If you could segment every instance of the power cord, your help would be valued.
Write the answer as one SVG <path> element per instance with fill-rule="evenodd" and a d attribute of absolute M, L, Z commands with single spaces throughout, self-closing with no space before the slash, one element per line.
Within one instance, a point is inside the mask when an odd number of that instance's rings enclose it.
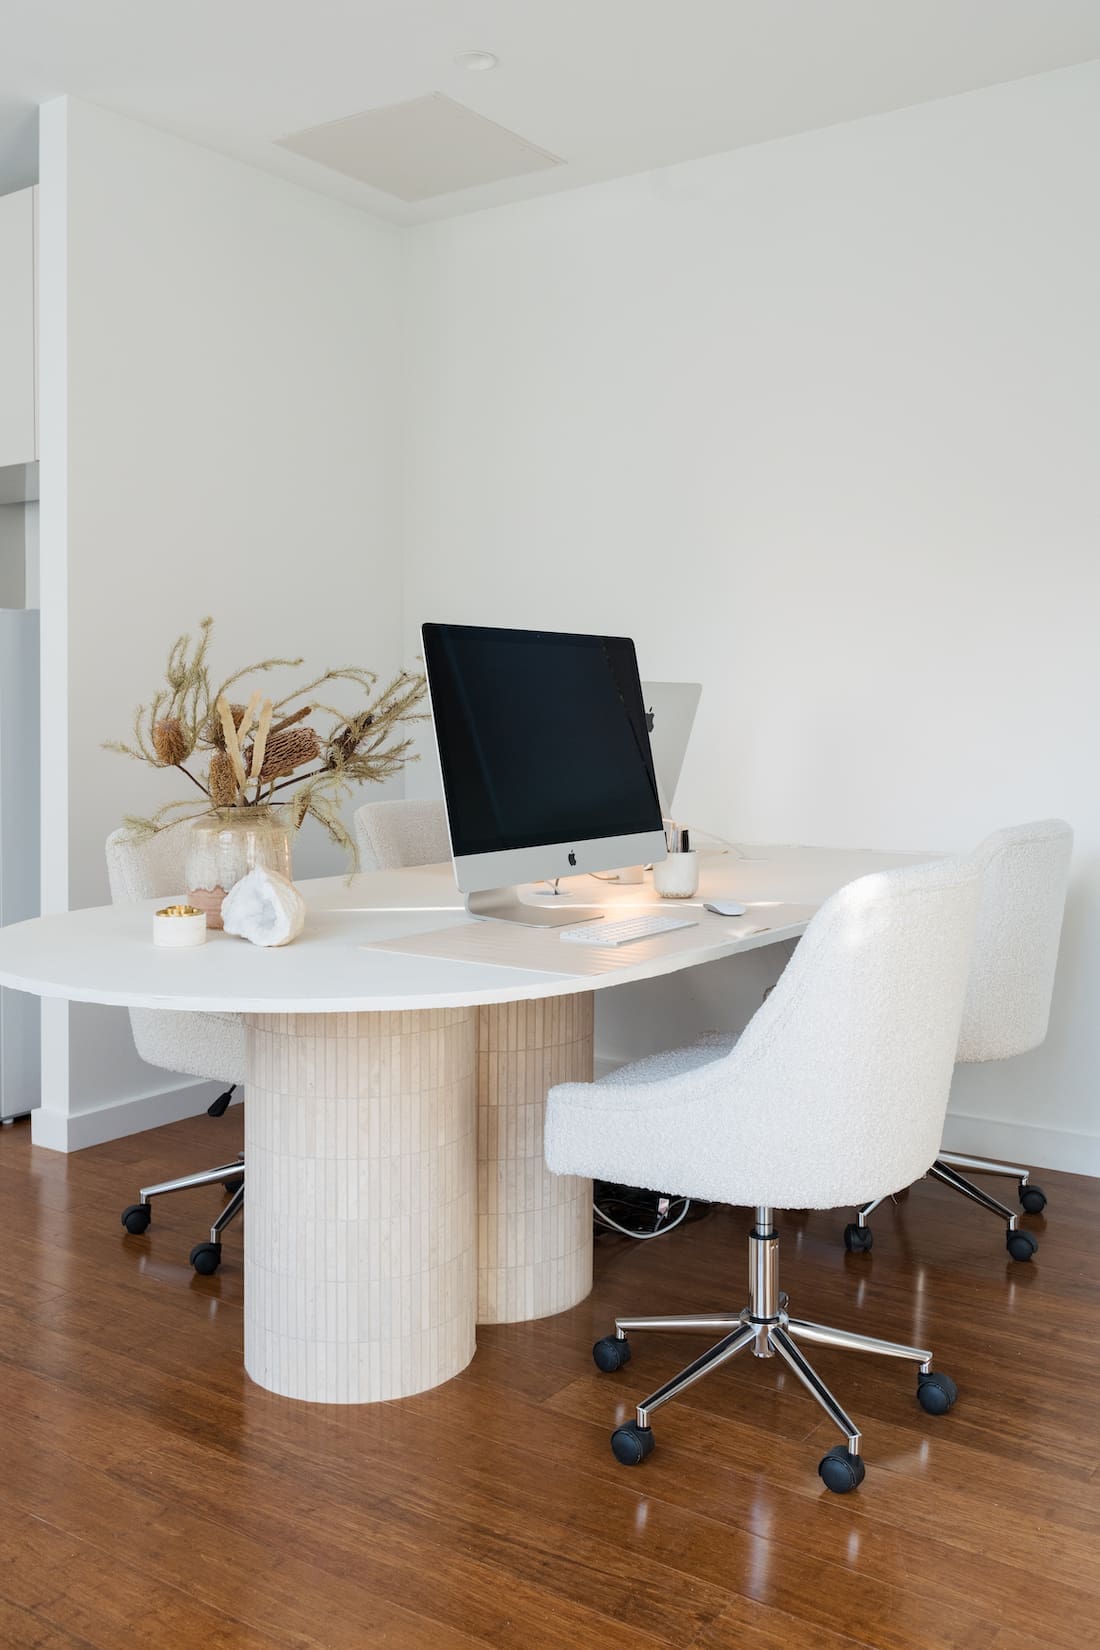
<path fill-rule="evenodd" d="M 593 1201 L 593 1215 L 599 1229 L 608 1229 L 626 1237 L 644 1241 L 670 1232 L 689 1218 L 699 1219 L 709 1211 L 710 1205 L 681 1196 L 655 1193 L 619 1184 L 597 1181 Z"/>
<path fill-rule="evenodd" d="M 639 1231 L 620 1224 L 605 1212 L 597 1203 L 593 1202 L 593 1213 L 595 1218 L 606 1227 L 624 1236 L 641 1241 L 646 1241 L 663 1235 L 674 1230 L 684 1221 L 691 1206 L 690 1199 L 665 1200 L 670 1206 L 674 1202 L 682 1203 L 682 1207 L 678 1215 L 672 1219 L 667 1219 L 659 1213 L 657 1217 L 658 1223 L 651 1231 Z"/>

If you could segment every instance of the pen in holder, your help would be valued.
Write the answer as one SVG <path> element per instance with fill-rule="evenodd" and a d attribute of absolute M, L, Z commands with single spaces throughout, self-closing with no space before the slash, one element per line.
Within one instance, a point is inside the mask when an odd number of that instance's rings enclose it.
<path fill-rule="evenodd" d="M 698 886 L 698 854 L 690 849 L 689 830 L 673 825 L 666 829 L 667 856 L 665 860 L 655 862 L 653 868 L 654 887 L 661 898 L 688 899 L 694 895 Z"/>

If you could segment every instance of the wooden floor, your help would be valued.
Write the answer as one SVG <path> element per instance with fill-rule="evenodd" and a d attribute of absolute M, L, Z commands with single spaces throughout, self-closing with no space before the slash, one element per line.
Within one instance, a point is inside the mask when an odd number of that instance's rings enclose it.
<path fill-rule="evenodd" d="M 208 1192 L 165 1200 L 147 1237 L 126 1238 L 117 1216 L 143 1181 L 207 1165 L 237 1150 L 239 1116 L 202 1118 L 68 1157 L 32 1150 L 26 1123 L 0 1134 L 0 1645 L 26 1650 L 315 1650 L 475 1650 L 567 1650 L 620 1643 L 632 1650 L 840 1650 L 851 1645 L 938 1650 L 1100 1646 L 1100 1263 L 1096 1243 L 1100 1181 L 1049 1173 L 1049 1219 L 1027 1219 L 1042 1245 L 1033 1265 L 1010 1263 L 994 1219 L 930 1184 L 877 1214 L 873 1256 L 846 1257 L 836 1215 L 784 1216 L 782 1278 L 796 1313 L 898 1339 L 929 1341 L 962 1393 L 949 1418 L 923 1416 L 908 1367 L 812 1348 L 821 1372 L 865 1428 L 866 1483 L 853 1496 L 834 1497 L 819 1484 L 816 1461 L 839 1437 L 781 1364 L 744 1358 L 656 1416 L 656 1453 L 638 1470 L 619 1467 L 607 1448 L 610 1427 L 705 1343 L 667 1335 L 636 1342 L 634 1361 L 618 1376 L 597 1375 L 588 1349 L 614 1312 L 740 1307 L 746 1269 L 744 1212 L 721 1210 L 655 1244 L 600 1239 L 595 1293 L 581 1308 L 538 1324 L 483 1330 L 473 1366 L 445 1387 L 399 1403 L 351 1409 L 294 1405 L 251 1386 L 241 1368 L 241 1232 L 230 1233 L 221 1275 L 196 1279 L 186 1258 L 211 1216 Z"/>

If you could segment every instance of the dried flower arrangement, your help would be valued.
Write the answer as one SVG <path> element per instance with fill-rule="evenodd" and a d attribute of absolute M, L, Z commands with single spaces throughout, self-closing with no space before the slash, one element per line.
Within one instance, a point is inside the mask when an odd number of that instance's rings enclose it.
<path fill-rule="evenodd" d="M 407 723 L 424 719 L 425 678 L 421 673 L 399 672 L 379 691 L 377 674 L 359 667 L 333 668 L 274 700 L 254 690 L 244 705 L 230 699 L 230 691 L 249 676 L 282 667 L 299 668 L 302 659 L 267 658 L 236 671 L 214 689 L 207 660 L 213 619 L 204 618 L 197 639 L 181 635 L 170 649 L 163 687 L 135 712 L 133 742 L 107 741 L 104 747 L 159 768 L 178 768 L 207 799 L 167 803 L 149 817 L 126 816 L 124 823 L 136 837 L 147 837 L 170 825 L 184 809 L 198 815 L 213 809 L 283 805 L 295 830 L 311 814 L 357 866 L 357 846 L 341 820 L 339 808 L 359 784 L 391 778 L 410 760 L 411 739 L 402 731 Z M 351 714 L 323 701 L 331 684 L 350 683 L 366 701 Z M 306 721 L 318 717 L 330 723 L 326 731 Z"/>

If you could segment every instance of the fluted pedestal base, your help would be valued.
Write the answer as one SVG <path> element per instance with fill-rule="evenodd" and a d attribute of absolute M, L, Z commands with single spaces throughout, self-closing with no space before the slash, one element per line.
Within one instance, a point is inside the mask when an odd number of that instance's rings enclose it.
<path fill-rule="evenodd" d="M 593 1063 L 593 993 L 589 993 L 480 1008 L 478 1028 L 478 1322 L 487 1323 L 515 1322 L 550 1315 L 571 1307 L 587 1296 L 592 1286 L 592 1183 L 588 1179 L 550 1174 L 542 1150 L 547 1089 L 560 1082 L 591 1082 Z"/>
<path fill-rule="evenodd" d="M 592 1282 L 591 1187 L 587 1180 L 549 1175 L 542 1160 L 545 1093 L 556 1082 L 590 1080 L 592 1067 L 592 994 L 533 1003 L 396 1013 L 248 1016 L 246 1055 L 245 1368 L 255 1382 L 284 1396 L 320 1402 L 359 1403 L 401 1397 L 444 1382 L 465 1367 L 475 1351 L 475 1323 L 518 1321 L 561 1311 L 586 1297 Z"/>
<path fill-rule="evenodd" d="M 245 1369 L 258 1384 L 285 1396 L 322 1402 L 357 1403 L 400 1397 L 439 1384 L 465 1368 L 475 1352 L 476 1248 L 476 1009 L 443 1009 L 404 1013 L 250 1016 L 247 1023 L 245 1338 Z"/>

